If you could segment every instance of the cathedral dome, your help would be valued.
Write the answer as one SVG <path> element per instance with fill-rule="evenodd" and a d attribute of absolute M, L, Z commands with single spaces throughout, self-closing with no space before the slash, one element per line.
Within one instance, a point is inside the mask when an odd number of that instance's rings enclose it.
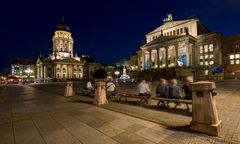
<path fill-rule="evenodd" d="M 65 24 L 64 17 L 62 17 L 62 19 L 61 23 L 57 25 L 55 30 L 57 31 L 61 30 L 59 31 L 65 31 L 70 32 L 70 27 L 69 26 Z"/>

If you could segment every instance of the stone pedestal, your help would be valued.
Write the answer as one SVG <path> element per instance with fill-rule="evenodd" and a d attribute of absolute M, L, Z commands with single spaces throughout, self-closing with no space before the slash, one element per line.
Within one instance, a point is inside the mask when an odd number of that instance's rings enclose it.
<path fill-rule="evenodd" d="M 105 85 L 106 85 L 105 81 L 97 81 L 95 85 L 96 85 L 95 93 L 94 104 L 98 105 L 107 104 L 108 102 L 107 98 L 106 97 L 106 92 Z"/>
<path fill-rule="evenodd" d="M 218 114 L 216 106 L 215 96 L 213 95 L 217 94 L 212 91 L 216 89 L 215 82 L 201 81 L 190 84 L 190 88 L 192 92 L 192 114 L 191 129 L 200 132 L 215 136 L 218 136 L 221 128 L 222 121 L 218 119 Z"/>
<path fill-rule="evenodd" d="M 73 86 L 73 82 L 71 81 L 67 81 L 66 84 L 65 88 L 65 92 L 64 96 L 73 96 L 74 95 Z"/>

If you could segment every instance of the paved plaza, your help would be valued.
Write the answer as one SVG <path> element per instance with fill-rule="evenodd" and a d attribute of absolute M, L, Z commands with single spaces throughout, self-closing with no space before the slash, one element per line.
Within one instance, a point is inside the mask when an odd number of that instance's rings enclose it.
<path fill-rule="evenodd" d="M 177 109 L 170 108 L 168 109 L 160 109 L 155 106 L 157 102 L 152 100 L 151 105 L 138 105 L 133 98 L 129 103 L 119 103 L 111 99 L 107 105 L 98 106 L 92 105 L 93 97 L 83 96 L 81 92 L 83 84 L 79 83 L 74 83 L 74 88 L 76 95 L 72 97 L 63 97 L 65 83 L 52 83 L 42 84 L 20 85 L 9 85 L 4 87 L 0 87 L 0 144 L 7 144 L 71 144 L 75 143 L 86 144 L 113 144 L 117 143 L 126 144 L 172 144 L 179 143 L 186 144 L 193 143 L 206 144 L 231 143 L 235 144 L 240 143 L 240 80 L 226 80 L 216 82 L 218 94 L 216 98 L 219 116 L 223 121 L 223 126 L 219 137 L 214 137 L 192 131 L 189 127 L 191 119 L 191 112 L 185 111 L 185 107 L 181 106 Z M 121 92 L 127 92 L 132 93 L 136 92 L 136 83 L 118 85 L 117 89 Z M 154 82 L 153 89 L 156 85 Z"/>

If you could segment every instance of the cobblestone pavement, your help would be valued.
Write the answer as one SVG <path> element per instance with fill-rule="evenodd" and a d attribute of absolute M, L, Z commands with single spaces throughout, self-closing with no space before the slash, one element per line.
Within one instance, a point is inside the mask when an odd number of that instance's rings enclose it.
<path fill-rule="evenodd" d="M 43 84 L 37 84 L 28 86 L 14 85 L 9 85 L 0 91 L 0 143 L 6 144 L 17 143 L 25 144 L 26 143 L 68 143 L 100 144 L 117 143 L 130 144 L 139 143 L 147 144 L 157 143 L 161 144 L 174 143 L 225 143 L 240 143 L 240 93 L 240 81 L 221 81 L 217 83 L 218 92 L 217 105 L 220 119 L 224 120 L 222 131 L 219 137 L 213 137 L 191 131 L 188 126 L 191 120 L 191 116 L 189 112 L 184 111 L 185 106 L 180 106 L 178 110 L 172 109 L 157 109 L 155 105 L 156 101 L 152 101 L 152 105 L 136 105 L 133 98 L 130 103 L 126 104 L 110 101 L 109 104 L 102 106 L 96 106 L 92 105 L 93 98 L 82 96 L 80 92 L 82 85 L 78 84 L 73 85 L 77 95 L 69 98 L 63 97 L 64 87 L 65 83 Z M 134 93 L 137 84 L 125 84 L 118 87 L 118 91 Z"/>

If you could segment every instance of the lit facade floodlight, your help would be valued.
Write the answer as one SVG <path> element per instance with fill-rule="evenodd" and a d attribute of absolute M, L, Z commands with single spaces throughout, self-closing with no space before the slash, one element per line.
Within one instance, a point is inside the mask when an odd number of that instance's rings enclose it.
<path fill-rule="evenodd" d="M 118 75 L 121 73 L 119 71 L 115 71 L 114 73 L 117 77 L 118 80 Z"/>
<path fill-rule="evenodd" d="M 114 74 L 118 76 L 120 73 L 119 71 L 115 71 Z"/>
<path fill-rule="evenodd" d="M 28 77 L 33 73 L 33 70 L 29 68 L 26 70 L 25 69 L 25 73 L 26 73 Z"/>

